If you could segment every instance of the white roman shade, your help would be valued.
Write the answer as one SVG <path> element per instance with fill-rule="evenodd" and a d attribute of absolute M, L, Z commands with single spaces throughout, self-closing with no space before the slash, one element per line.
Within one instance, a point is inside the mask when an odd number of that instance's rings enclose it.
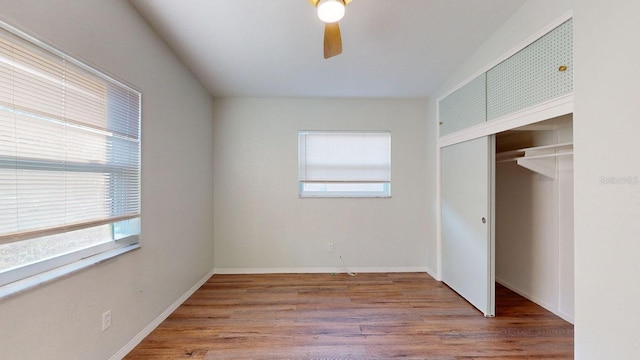
<path fill-rule="evenodd" d="M 391 179 L 391 134 L 387 131 L 299 131 L 299 180 L 304 193 L 305 184 L 326 184 L 325 188 L 331 184 L 345 184 L 334 188 L 341 187 L 353 195 L 362 189 L 364 193 L 370 193 L 372 187 L 364 184 L 385 184 L 387 189 Z M 359 188 L 347 184 L 363 184 Z"/>

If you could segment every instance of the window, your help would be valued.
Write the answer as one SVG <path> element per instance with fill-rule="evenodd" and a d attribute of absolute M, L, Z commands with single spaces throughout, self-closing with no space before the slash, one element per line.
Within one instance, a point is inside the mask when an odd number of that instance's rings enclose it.
<path fill-rule="evenodd" d="M 105 256 L 109 257 L 137 247 L 140 230 L 140 117 L 141 95 L 135 90 L 0 22 L 0 286 L 68 265 Z"/>
<path fill-rule="evenodd" d="M 391 197 L 391 133 L 387 131 L 299 131 L 298 136 L 299 160 L 299 193 L 301 197 Z"/>

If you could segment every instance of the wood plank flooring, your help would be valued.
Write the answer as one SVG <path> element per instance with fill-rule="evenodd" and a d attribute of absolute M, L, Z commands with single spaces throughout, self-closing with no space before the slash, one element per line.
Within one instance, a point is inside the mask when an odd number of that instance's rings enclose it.
<path fill-rule="evenodd" d="M 150 359 L 197 359 L 202 360 L 269 359 L 573 359 L 573 326 L 544 309 L 501 286 L 496 286 L 497 314 L 496 318 L 486 318 L 447 286 L 422 273 L 390 273 L 386 274 L 360 274 L 356 276 L 315 274 L 215 275 L 196 292 L 127 356 L 127 360 Z"/>

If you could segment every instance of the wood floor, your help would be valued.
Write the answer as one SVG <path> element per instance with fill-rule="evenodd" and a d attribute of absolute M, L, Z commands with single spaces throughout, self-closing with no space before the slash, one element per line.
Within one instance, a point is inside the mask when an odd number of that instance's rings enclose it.
<path fill-rule="evenodd" d="M 359 274 L 353 277 L 341 274 L 215 275 L 133 350 L 125 359 L 197 359 L 201 360 L 234 359 L 528 359 L 573 359 L 573 326 L 533 303 L 498 285 L 496 289 L 497 313 L 496 318 L 486 318 L 445 285 L 422 273 L 392 273 L 388 274 Z"/>

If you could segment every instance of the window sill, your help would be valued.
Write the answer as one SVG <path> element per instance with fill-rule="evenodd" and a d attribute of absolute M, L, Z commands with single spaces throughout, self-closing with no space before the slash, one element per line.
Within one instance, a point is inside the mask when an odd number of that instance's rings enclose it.
<path fill-rule="evenodd" d="M 348 195 L 330 194 L 315 194 L 311 195 L 307 194 L 299 194 L 299 199 L 316 199 L 320 198 L 335 199 L 341 199 L 339 198 L 348 199 L 389 199 L 393 196 L 389 195 L 358 195 L 352 194 Z"/>
<path fill-rule="evenodd" d="M 56 280 L 76 272 L 108 260 L 141 247 L 139 243 L 137 243 L 94 255 L 72 263 L 32 276 L 10 283 L 0 287 L 0 301 L 9 297 L 26 291 L 54 280 Z"/>

